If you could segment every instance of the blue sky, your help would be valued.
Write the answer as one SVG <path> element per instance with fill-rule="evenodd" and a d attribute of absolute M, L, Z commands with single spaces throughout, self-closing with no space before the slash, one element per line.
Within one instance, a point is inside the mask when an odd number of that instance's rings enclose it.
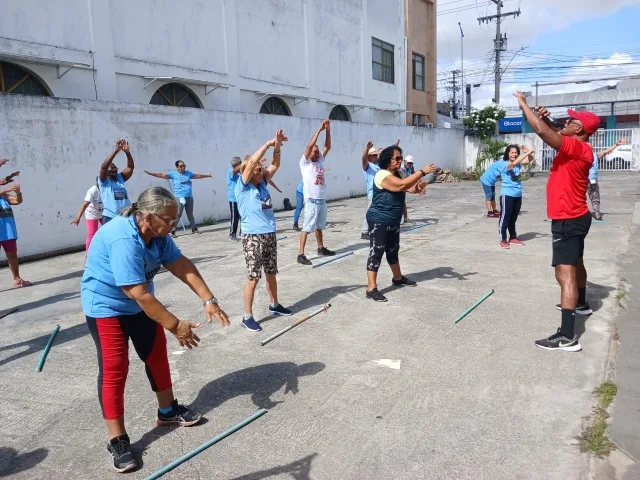
<path fill-rule="evenodd" d="M 503 24 L 508 37 L 508 52 L 503 54 L 503 67 L 514 57 L 503 79 L 501 101 L 503 105 L 512 105 L 511 94 L 515 89 L 529 90 L 535 81 L 547 82 L 626 75 L 640 72 L 640 0 L 582 0 L 579 4 L 584 8 L 576 9 L 577 2 L 558 3 L 551 0 L 504 0 L 504 11 L 522 10 L 520 17 L 506 19 Z M 465 35 L 465 83 L 483 83 L 481 87 L 474 89 L 472 103 L 475 107 L 490 103 L 493 96 L 493 77 L 491 53 L 493 38 L 495 34 L 495 23 L 479 25 L 476 17 L 495 14 L 495 6 L 484 0 L 459 0 L 454 6 L 461 6 L 461 11 L 438 16 L 438 101 L 446 99 L 450 94 L 443 88 L 451 78 L 450 71 L 461 67 L 459 21 L 463 27 Z M 590 90 L 613 82 L 594 82 L 580 85 L 572 84 L 545 88 L 545 93 L 557 93 L 568 91 Z M 443 0 L 438 8 L 441 13 L 452 7 L 443 5 L 453 0 Z M 527 48 L 514 56 L 521 47 Z M 635 62 L 639 65 L 623 65 Z"/>

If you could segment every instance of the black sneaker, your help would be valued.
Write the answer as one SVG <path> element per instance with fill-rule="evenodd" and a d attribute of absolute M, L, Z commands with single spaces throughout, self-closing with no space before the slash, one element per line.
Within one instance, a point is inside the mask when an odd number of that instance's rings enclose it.
<path fill-rule="evenodd" d="M 135 469 L 137 466 L 137 462 L 130 448 L 130 440 L 128 434 L 124 434 L 110 440 L 107 446 L 107 448 L 113 459 L 113 466 L 116 471 L 120 473 L 126 472 Z"/>
<path fill-rule="evenodd" d="M 289 316 L 293 315 L 293 312 L 279 304 L 275 307 L 269 304 L 268 311 L 269 313 L 273 315 Z"/>
<path fill-rule="evenodd" d="M 230 240 L 235 242 L 239 241 L 239 240 L 236 234 L 230 234 L 229 237 Z"/>
<path fill-rule="evenodd" d="M 179 404 L 176 398 L 171 405 L 172 411 L 167 414 L 163 414 L 158 410 L 157 425 L 160 426 L 182 426 L 186 427 L 194 425 L 201 421 L 202 415 L 187 408 L 186 406 Z"/>
<path fill-rule="evenodd" d="M 392 284 L 395 286 L 417 286 L 416 282 L 411 280 L 404 276 L 401 276 L 403 277 L 399 280 L 392 279 Z"/>
<path fill-rule="evenodd" d="M 364 240 L 370 240 L 370 237 L 368 233 L 361 233 L 361 237 L 360 238 Z"/>
<path fill-rule="evenodd" d="M 593 312 L 588 303 L 588 302 L 583 305 L 577 305 L 576 308 L 575 313 L 579 315 L 586 316 L 591 315 Z M 562 310 L 561 304 L 556 304 L 556 309 L 560 311 Z"/>
<path fill-rule="evenodd" d="M 560 328 L 558 328 L 557 333 L 545 339 L 535 341 L 535 345 L 541 348 L 549 350 L 562 350 L 572 352 L 577 352 L 583 349 L 578 341 L 577 334 L 571 340 L 563 335 Z"/>
<path fill-rule="evenodd" d="M 177 238 L 176 232 L 174 231 L 172 231 L 171 235 L 173 239 Z"/>
<path fill-rule="evenodd" d="M 197 229 L 199 228 L 193 228 L 191 232 L 193 233 L 191 234 L 201 234 L 201 232 Z"/>
<path fill-rule="evenodd" d="M 377 288 L 376 288 L 371 291 L 367 291 L 366 293 L 366 297 L 367 299 L 371 299 L 377 302 L 386 302 L 388 301 L 386 297 L 382 294 L 379 292 Z"/>
<path fill-rule="evenodd" d="M 297 263 L 299 263 L 305 265 L 312 265 L 312 262 L 308 260 L 306 256 L 303 253 L 302 255 L 298 255 L 297 259 Z"/>
<path fill-rule="evenodd" d="M 301 228 L 297 225 L 299 224 L 295 223 L 293 225 L 293 229 L 297 231 L 301 231 Z"/>
<path fill-rule="evenodd" d="M 335 254 L 335 252 L 330 250 L 325 247 L 321 247 L 323 248 L 318 248 L 318 255 L 327 256 L 334 256 Z"/>

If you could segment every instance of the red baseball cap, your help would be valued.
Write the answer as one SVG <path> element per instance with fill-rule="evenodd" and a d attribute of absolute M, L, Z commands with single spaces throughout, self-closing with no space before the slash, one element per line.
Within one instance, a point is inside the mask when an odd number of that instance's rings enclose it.
<path fill-rule="evenodd" d="M 575 111 L 571 109 L 568 109 L 567 112 L 570 117 L 580 121 L 585 131 L 590 135 L 594 133 L 599 129 L 600 125 L 600 118 L 593 113 L 586 111 Z"/>

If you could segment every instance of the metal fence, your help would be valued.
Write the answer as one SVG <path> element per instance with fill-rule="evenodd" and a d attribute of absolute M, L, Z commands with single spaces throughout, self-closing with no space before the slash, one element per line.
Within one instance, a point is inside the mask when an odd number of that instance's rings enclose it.
<path fill-rule="evenodd" d="M 636 170 L 637 166 L 633 166 L 632 157 L 633 129 L 612 129 L 610 130 L 600 130 L 590 137 L 589 142 L 596 153 L 600 152 L 615 144 L 619 140 L 626 138 L 627 144 L 619 147 L 614 151 L 603 158 L 599 162 L 599 171 L 627 171 Z M 543 171 L 549 171 L 553 160 L 557 152 L 545 143 L 537 161 L 539 169 Z"/>

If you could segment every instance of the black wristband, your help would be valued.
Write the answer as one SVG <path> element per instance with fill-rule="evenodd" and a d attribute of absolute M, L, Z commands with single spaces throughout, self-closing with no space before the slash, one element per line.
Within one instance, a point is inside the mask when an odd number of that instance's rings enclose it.
<path fill-rule="evenodd" d="M 420 170 L 421 174 L 422 172 L 422 177 L 427 176 L 425 175 L 429 175 L 421 169 Z"/>

